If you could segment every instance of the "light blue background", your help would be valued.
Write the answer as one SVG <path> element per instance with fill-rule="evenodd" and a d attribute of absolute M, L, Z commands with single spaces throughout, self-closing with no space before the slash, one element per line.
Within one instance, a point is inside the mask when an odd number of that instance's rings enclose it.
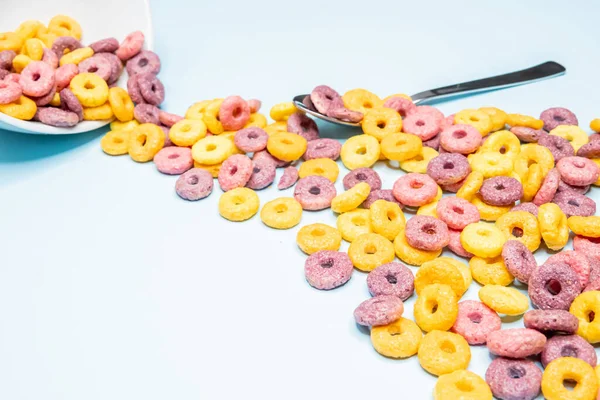
<path fill-rule="evenodd" d="M 353 308 L 368 296 L 364 274 L 357 272 L 347 285 L 334 292 L 317 292 L 305 283 L 302 269 L 305 258 L 294 244 L 297 228 L 282 233 L 265 228 L 257 217 L 242 225 L 223 221 L 216 212 L 220 188 L 203 202 L 187 203 L 178 199 L 173 190 L 175 178 L 160 175 L 151 164 L 137 165 L 127 157 L 113 158 L 101 154 L 98 132 L 66 137 L 30 136 L 0 131 L 0 342 L 0 399 L 221 399 L 430 398 L 435 379 L 419 368 L 416 357 L 406 361 L 386 360 L 372 349 L 367 331 L 357 329 L 352 318 Z M 181 114 L 195 101 L 234 94 L 263 100 L 265 114 L 272 105 L 325 83 L 341 91 L 364 86 L 381 96 L 401 92 L 410 94 L 435 87 L 512 71 L 554 59 L 567 67 L 567 76 L 534 84 L 438 104 L 446 115 L 466 107 L 496 106 L 512 112 L 536 115 L 550 106 L 566 106 L 576 112 L 584 130 L 593 117 L 600 117 L 598 27 L 599 3 L 554 1 L 413 1 L 302 1 L 151 1 L 156 48 L 164 63 L 160 76 L 168 93 L 163 109 Z M 483 375 L 490 358 L 485 348 L 474 348 L 470 369 Z M 332 213 L 304 213 L 302 224 L 320 221 L 336 224 Z M 261 202 L 293 193 L 272 187 L 260 193 Z M 355 131 L 322 126 L 322 136 L 343 137 Z M 377 165 L 387 188 L 400 173 Z M 465 298 L 476 298 L 478 286 L 474 283 Z M 413 297 L 407 304 L 407 315 L 412 316 Z"/>

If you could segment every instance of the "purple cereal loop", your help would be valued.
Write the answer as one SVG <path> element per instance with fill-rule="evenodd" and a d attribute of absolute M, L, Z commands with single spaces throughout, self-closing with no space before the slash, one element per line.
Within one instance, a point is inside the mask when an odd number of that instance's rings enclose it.
<path fill-rule="evenodd" d="M 292 133 L 296 133 L 304 138 L 309 142 L 314 140 L 319 139 L 319 131 L 316 122 L 303 113 L 299 112 L 296 112 L 289 117 L 287 121 L 287 131 Z"/>
<path fill-rule="evenodd" d="M 521 282 L 527 284 L 533 272 L 537 267 L 537 263 L 531 251 L 521 242 L 517 240 L 508 240 L 504 245 L 502 251 L 502 257 L 507 270 Z"/>
<path fill-rule="evenodd" d="M 362 113 L 340 106 L 341 107 L 331 107 L 328 112 L 327 116 L 338 119 L 344 121 L 355 123 L 361 122 L 364 116 Z M 335 101 L 334 104 L 335 106 Z"/>
<path fill-rule="evenodd" d="M 302 102 L 308 109 L 316 112 L 317 110 L 312 102 L 310 95 L 308 95 L 303 98 Z"/>
<path fill-rule="evenodd" d="M 94 56 L 106 58 L 108 60 L 111 66 L 111 74 L 107 82 L 109 85 L 113 84 L 118 81 L 123 69 L 123 65 L 121 61 L 115 54 L 109 53 L 98 53 Z"/>
<path fill-rule="evenodd" d="M 135 56 L 127 61 L 126 66 L 127 73 L 131 76 L 138 74 L 145 73 L 149 73 L 155 75 L 159 73 L 161 68 L 161 64 L 159 56 L 155 53 L 151 51 L 147 50 L 143 50 Z"/>
<path fill-rule="evenodd" d="M 26 66 L 21 73 L 19 83 L 25 96 L 40 97 L 49 93 L 55 85 L 55 72 L 49 65 L 41 61 L 33 61 Z"/>
<path fill-rule="evenodd" d="M 159 113 L 159 120 L 162 125 L 169 127 L 173 126 L 176 123 L 184 119 L 184 118 L 178 115 L 170 113 L 160 110 Z"/>
<path fill-rule="evenodd" d="M 586 144 L 579 148 L 576 154 L 578 156 L 592 159 L 596 158 L 600 158 L 600 141 L 594 140 Z"/>
<path fill-rule="evenodd" d="M 543 373 L 535 363 L 529 360 L 523 359 L 511 359 L 499 357 L 492 361 L 487 370 L 485 375 L 485 379 L 492 392 L 493 396 L 499 399 L 510 400 L 533 400 L 539 396 Z"/>
<path fill-rule="evenodd" d="M 347 253 L 327 250 L 321 250 L 310 255 L 306 260 L 304 269 L 306 279 L 311 286 L 321 290 L 328 290 L 336 288 L 346 283 L 351 277 L 353 270 L 353 265 Z"/>
<path fill-rule="evenodd" d="M 372 296 L 391 295 L 396 296 L 405 302 L 414 292 L 414 276 L 411 270 L 403 264 L 396 262 L 391 262 L 377 267 L 367 275 L 367 284 L 369 291 Z"/>
<path fill-rule="evenodd" d="M 535 196 L 532 201 L 535 205 L 540 206 L 543 204 L 551 202 L 557 192 L 560 180 L 560 175 L 559 171 L 555 168 L 551 169 L 544 179 L 544 180 L 540 188 Z"/>
<path fill-rule="evenodd" d="M 449 235 L 449 242 L 447 246 L 450 251 L 461 257 L 470 258 L 474 257 L 474 255 L 466 251 L 462 245 L 460 239 L 460 235 L 462 231 L 458 230 L 448 229 Z"/>
<path fill-rule="evenodd" d="M 430 161 L 427 166 L 427 173 L 438 185 L 448 185 L 456 183 L 465 179 L 470 174 L 471 170 L 470 164 L 464 155 L 455 153 L 444 153 L 437 156 Z"/>
<path fill-rule="evenodd" d="M 160 127 L 163 131 L 165 134 L 165 141 L 163 147 L 167 147 L 174 146 L 169 136 L 170 131 L 170 127 L 164 126 L 160 126 Z"/>
<path fill-rule="evenodd" d="M 164 101 L 165 93 L 164 85 L 162 83 L 157 77 L 151 74 L 138 74 L 137 84 L 141 95 L 146 103 L 158 106 Z"/>
<path fill-rule="evenodd" d="M 178 178 L 175 186 L 176 192 L 182 199 L 193 201 L 199 200 L 205 198 L 212 192 L 214 183 L 213 178 L 210 172 L 199 168 L 192 168 L 184 173 Z"/>
<path fill-rule="evenodd" d="M 464 155 L 473 153 L 481 146 L 482 140 L 481 134 L 477 129 L 470 125 L 462 124 L 453 125 L 443 130 L 440 134 L 440 146 L 448 152 L 459 153 Z"/>
<path fill-rule="evenodd" d="M 536 143 L 540 138 L 549 135 L 546 131 L 542 129 L 537 130 L 528 127 L 514 126 L 510 130 L 520 141 L 528 143 Z"/>
<path fill-rule="evenodd" d="M 579 335 L 574 335 L 562 336 L 558 335 L 548 339 L 544 349 L 541 355 L 541 364 L 545 367 L 552 361 L 561 357 L 574 357 L 582 360 L 595 367 L 597 363 L 597 357 L 594 347 Z"/>
<path fill-rule="evenodd" d="M 548 148 L 554 157 L 555 163 L 565 157 L 570 157 L 574 155 L 574 151 L 573 147 L 569 141 L 559 136 L 551 135 L 546 135 L 541 137 L 540 137 L 537 143 L 542 146 Z"/>
<path fill-rule="evenodd" d="M 135 31 L 126 36 L 126 37 L 118 48 L 115 53 L 121 61 L 126 61 L 135 56 L 140 52 L 143 46 L 145 37 L 141 31 Z"/>
<path fill-rule="evenodd" d="M 110 62 L 107 58 L 100 56 L 94 56 L 82 61 L 78 66 L 79 73 L 94 73 L 101 77 L 103 80 L 107 81 L 110 79 L 112 72 L 112 67 Z"/>
<path fill-rule="evenodd" d="M 393 195 L 399 202 L 407 206 L 411 206 L 416 207 L 427 204 L 433 201 L 437 195 L 438 191 L 438 186 L 434 180 L 428 175 L 415 173 L 408 173 L 397 179 L 393 186 Z"/>
<path fill-rule="evenodd" d="M 440 186 L 444 192 L 446 192 L 457 193 L 464 184 L 466 180 L 466 178 L 456 183 L 447 185 L 440 185 Z"/>
<path fill-rule="evenodd" d="M 37 120 L 38 120 L 44 124 L 57 127 L 71 127 L 76 125 L 79 121 L 78 115 L 72 112 L 50 107 L 40 107 L 37 111 L 36 116 Z"/>
<path fill-rule="evenodd" d="M 600 261 L 598 258 L 594 257 L 594 254 L 589 254 L 586 252 L 575 249 L 575 251 L 586 256 L 589 262 L 590 267 L 589 282 L 592 282 L 597 280 L 600 279 Z"/>
<path fill-rule="evenodd" d="M 524 326 L 530 329 L 534 329 L 543 333 L 552 333 L 575 334 L 579 326 L 579 322 L 577 318 L 567 310 L 530 310 L 524 314 L 523 318 Z"/>
<path fill-rule="evenodd" d="M 427 141 L 437 135 L 441 129 L 441 121 L 435 116 L 433 114 L 414 111 L 403 120 L 403 125 L 402 132 L 409 133 L 416 135 L 423 141 Z"/>
<path fill-rule="evenodd" d="M 97 41 L 88 46 L 96 53 L 104 53 L 102 52 L 110 53 L 114 53 L 119 47 L 119 41 L 115 38 L 111 37 Z"/>
<path fill-rule="evenodd" d="M 572 157 L 566 157 L 560 160 L 556 165 L 556 167 L 560 173 L 562 181 L 570 185 L 579 186 L 583 186 L 590 185 L 596 182 L 600 176 L 600 167 L 595 162 L 583 157 L 574 156 Z"/>
<path fill-rule="evenodd" d="M 521 203 L 511 208 L 510 211 L 524 211 L 528 212 L 533 215 L 537 218 L 538 214 L 538 208 L 534 203 L 528 202 L 524 202 L 526 203 Z"/>
<path fill-rule="evenodd" d="M 574 216 L 591 216 L 595 214 L 596 210 L 596 205 L 595 201 L 581 194 L 571 191 L 561 191 L 559 190 L 553 199 L 552 202 L 558 205 L 567 217 Z"/>
<path fill-rule="evenodd" d="M 170 175 L 179 175 L 191 169 L 194 163 L 191 152 L 191 149 L 186 147 L 174 147 L 164 147 L 154 156 L 153 160 L 159 172 Z"/>
<path fill-rule="evenodd" d="M 440 135 L 438 134 L 432 138 L 425 141 L 421 141 L 423 146 L 432 148 L 437 151 L 440 149 L 441 139 Z"/>
<path fill-rule="evenodd" d="M 531 329 L 523 328 L 514 328 L 512 329 L 505 329 L 492 332 L 487 336 L 487 341 L 486 345 L 491 353 L 502 357 L 513 358 L 523 358 L 535 355 L 541 353 L 546 343 L 546 337 L 539 332 Z"/>
<path fill-rule="evenodd" d="M 377 190 L 372 190 L 365 201 L 363 202 L 362 207 L 368 210 L 374 202 L 378 200 L 383 200 L 397 204 L 402 210 L 403 206 L 399 201 L 394 198 L 393 193 L 391 189 L 381 189 Z"/>
<path fill-rule="evenodd" d="M 76 39 L 70 36 L 64 36 L 56 38 L 52 45 L 52 50 L 56 55 L 60 59 L 64 54 L 64 50 L 68 50 L 71 52 L 75 50 L 83 47 L 81 43 Z"/>
<path fill-rule="evenodd" d="M 416 107 L 412 100 L 402 97 L 398 96 L 396 97 L 392 97 L 387 100 L 383 103 L 383 107 L 390 108 L 394 110 L 400 114 L 403 119 L 409 114 L 415 111 Z"/>
<path fill-rule="evenodd" d="M 54 72 L 55 78 L 55 83 L 56 87 L 59 92 L 65 88 L 69 87 L 71 81 L 79 72 L 77 65 L 73 64 L 66 64 L 60 67 Z"/>
<path fill-rule="evenodd" d="M 589 258 L 593 258 L 600 261 L 600 238 L 594 238 L 576 235 L 573 240 L 573 246 L 574 250 L 580 252 L 584 254 Z M 591 265 L 592 269 L 594 267 Z"/>
<path fill-rule="evenodd" d="M 298 169 L 294 166 L 290 166 L 285 168 L 277 186 L 278 190 L 282 190 L 287 189 L 294 185 L 298 181 L 299 175 Z"/>
<path fill-rule="evenodd" d="M 451 331 L 463 336 L 470 345 L 474 345 L 485 344 L 487 339 L 488 334 L 501 329 L 501 319 L 497 313 L 481 302 L 472 300 L 466 300 L 458 303 L 458 314 L 455 322 L 451 329 Z"/>
<path fill-rule="evenodd" d="M 575 271 L 566 264 L 553 264 L 545 263 L 534 270 L 530 277 L 528 290 L 529 296 L 533 305 L 540 309 L 559 309 L 568 310 L 572 302 L 581 292 L 581 286 L 579 278 Z"/>
<path fill-rule="evenodd" d="M 358 168 L 349 172 L 343 179 L 344 190 L 348 190 L 360 183 L 365 182 L 370 186 L 371 190 L 377 190 L 381 189 L 382 184 L 381 179 L 379 175 L 376 171 L 371 168 Z"/>
<path fill-rule="evenodd" d="M 252 159 L 252 172 L 251 176 L 246 185 L 249 188 L 255 190 L 259 190 L 267 187 L 272 184 L 275 178 L 276 174 L 276 168 L 275 163 L 267 159 L 262 159 Z"/>
<path fill-rule="evenodd" d="M 333 102 L 337 99 L 341 102 L 341 96 L 333 89 L 325 85 L 321 85 L 314 88 L 310 95 L 310 99 L 312 103 L 318 112 L 322 114 L 327 115 L 331 106 Z"/>
<path fill-rule="evenodd" d="M 583 195 L 587 193 L 590 189 L 591 185 L 579 186 L 570 185 L 566 183 L 561 179 L 562 180 L 559 180 L 557 192 L 574 192 Z"/>
<path fill-rule="evenodd" d="M 539 119 L 544 122 L 544 129 L 549 132 L 554 129 L 560 125 L 579 125 L 578 120 L 574 113 L 569 110 L 565 108 L 559 107 L 555 107 L 544 110 L 541 114 Z"/>
<path fill-rule="evenodd" d="M 480 221 L 480 213 L 476 206 L 475 206 L 466 200 L 456 197 L 447 197 L 439 200 L 436 209 L 437 217 L 446 224 L 450 229 L 461 230 L 471 223 L 475 223 Z"/>
<path fill-rule="evenodd" d="M 59 94 L 60 95 L 61 107 L 62 108 L 68 111 L 74 112 L 78 117 L 81 122 L 83 119 L 83 108 L 80 102 L 70 89 L 66 88 L 61 90 Z"/>
<path fill-rule="evenodd" d="M 267 150 L 262 150 L 264 151 L 255 152 L 253 155 L 253 160 L 264 159 L 270 160 L 271 162 L 275 163 L 276 168 L 282 168 L 286 167 L 290 165 L 290 162 L 285 162 L 287 161 L 280 160 L 272 156 Z"/>
<path fill-rule="evenodd" d="M 247 153 L 253 153 L 261 151 L 266 149 L 267 144 L 269 135 L 262 129 L 257 127 L 250 127 L 248 128 L 242 129 L 237 132 L 234 137 L 234 142 L 237 148 Z"/>
<path fill-rule="evenodd" d="M 39 97 L 30 97 L 31 101 L 32 99 L 36 105 L 36 106 L 40 107 L 48 105 L 53 99 L 56 93 L 56 88 L 53 86 L 50 91 L 46 95 Z"/>
<path fill-rule="evenodd" d="M 484 181 L 479 191 L 483 201 L 487 204 L 495 206 L 508 206 L 513 204 L 523 196 L 523 188 L 521 183 L 515 178 L 503 176 L 497 176 L 484 180 Z"/>
<path fill-rule="evenodd" d="M 415 215 L 406 222 L 405 232 L 406 240 L 409 245 L 417 249 L 428 251 L 438 251 L 447 245 L 450 239 L 447 225 L 442 221 L 434 217 L 423 215 Z"/>
<path fill-rule="evenodd" d="M 342 146 L 340 142 L 334 139 L 324 138 L 320 139 L 313 140 L 307 143 L 307 149 L 303 157 L 306 161 L 313 159 L 322 158 L 328 158 L 334 160 L 334 161 L 338 159 L 340 155 Z"/>
<path fill-rule="evenodd" d="M 0 68 L 0 80 L 4 80 L 5 78 L 11 74 L 9 71 Z M 12 82 L 14 83 L 18 83 L 18 79 L 17 82 Z"/>
<path fill-rule="evenodd" d="M 8 104 L 18 100 L 22 94 L 22 90 L 19 84 L 13 82 L 7 81 L 0 81 L 0 104 Z"/>
<path fill-rule="evenodd" d="M 335 187 L 329 179 L 319 176 L 308 176 L 297 181 L 294 192 L 294 198 L 301 204 L 303 209 L 314 211 L 329 208 L 333 199 L 337 194 Z"/>
<path fill-rule="evenodd" d="M 397 296 L 387 295 L 374 297 L 363 302 L 355 309 L 354 314 L 356 323 L 366 326 L 379 326 L 386 325 L 395 321 L 400 318 L 404 310 L 403 302 Z"/>
<path fill-rule="evenodd" d="M 42 61 L 46 63 L 54 69 L 57 69 L 59 65 L 59 60 L 56 54 L 52 50 L 45 48 L 44 47 L 43 52 Z"/>
<path fill-rule="evenodd" d="M 129 78 L 127 81 L 127 90 L 129 95 L 133 102 L 137 104 L 144 103 L 146 102 L 141 94 L 138 82 L 139 76 L 138 74 L 138 76 L 134 76 Z"/>
<path fill-rule="evenodd" d="M 580 283 L 582 288 L 586 286 L 589 280 L 590 272 L 591 269 L 589 261 L 585 255 L 586 254 L 571 250 L 564 250 L 559 253 L 554 254 L 547 259 L 545 263 L 554 264 L 566 264 L 574 270 L 580 279 Z"/>
<path fill-rule="evenodd" d="M 157 125 L 159 124 L 159 109 L 153 105 L 147 104 L 137 104 L 134 109 L 134 117 L 140 124 L 149 123 Z"/>
<path fill-rule="evenodd" d="M 12 69 L 12 65 L 13 61 L 16 56 L 17 55 L 15 51 L 11 50 L 2 50 L 4 51 L 0 51 L 0 69 L 6 70 L 10 71 Z"/>
<path fill-rule="evenodd" d="M 245 155 L 235 154 L 226 159 L 222 164 L 218 174 L 218 181 L 220 186 L 223 191 L 228 191 L 237 188 L 246 186 L 253 173 L 253 164 L 251 159 Z"/>

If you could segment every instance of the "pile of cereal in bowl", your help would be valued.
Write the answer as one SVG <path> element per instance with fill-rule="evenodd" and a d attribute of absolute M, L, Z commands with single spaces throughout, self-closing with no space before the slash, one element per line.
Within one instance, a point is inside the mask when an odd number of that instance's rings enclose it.
<path fill-rule="evenodd" d="M 360 303 L 353 313 L 357 324 L 369 327 L 373 348 L 385 357 L 400 359 L 416 356 L 424 370 L 439 377 L 434 389 L 435 399 L 535 399 L 541 391 L 547 399 L 595 399 L 598 392 L 594 343 L 600 343 L 600 269 L 600 217 L 595 216 L 596 203 L 586 195 L 593 185 L 600 185 L 600 119 L 591 122 L 592 136 L 582 129 L 574 113 L 564 108 L 548 108 L 537 118 L 503 111 L 493 107 L 463 110 L 447 117 L 434 107 L 416 105 L 404 94 L 383 99 L 361 88 L 341 95 L 328 87 L 318 86 L 304 103 L 327 115 L 361 124 L 363 132 L 343 142 L 321 137 L 316 123 L 289 103 L 276 104 L 270 111 L 271 123 L 260 112 L 261 102 L 236 96 L 197 102 L 182 117 L 159 110 L 134 116 L 132 120 L 113 123 L 111 131 L 102 140 L 102 150 L 111 155 L 129 154 L 137 162 L 153 161 L 160 173 L 179 176 L 173 184 L 180 198 L 194 202 L 212 194 L 217 183 L 221 191 L 218 212 L 229 221 L 246 221 L 259 213 L 264 224 L 275 229 L 290 229 L 301 223 L 303 212 L 333 212 L 337 217 L 336 227 L 321 223 L 302 226 L 297 233 L 297 246 L 306 254 L 305 277 L 310 286 L 320 290 L 332 290 L 349 282 L 355 269 L 367 274 L 366 281 L 371 298 Z M 486 346 L 493 357 L 484 378 L 468 371 L 472 346 Z M 384 182 L 373 167 L 379 160 L 403 170 L 394 182 Z M 261 205 L 258 193 L 274 184 L 278 174 L 277 189 L 291 193 Z M 522 320 L 523 328 L 503 329 L 503 315 Z M 460 299 L 475 280 L 480 301 Z M 541 248 L 555 253 L 539 266 L 533 254 Z M 413 318 L 404 315 L 404 302 L 415 296 Z M 527 286 L 527 295 L 515 287 L 515 280 Z M 341 174 L 344 191 L 339 194 L 335 186 Z M 339 251 L 343 240 L 350 244 L 347 252 Z M 441 256 L 445 248 L 458 257 Z M 576 381 L 573 388 L 565 386 L 564 381 Z M 573 249 L 566 248 L 573 233 Z"/>

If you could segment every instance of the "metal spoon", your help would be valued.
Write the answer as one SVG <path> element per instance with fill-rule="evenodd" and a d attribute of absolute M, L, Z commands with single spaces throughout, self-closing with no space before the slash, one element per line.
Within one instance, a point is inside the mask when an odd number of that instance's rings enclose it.
<path fill-rule="evenodd" d="M 446 98 L 452 97 L 463 94 L 474 93 L 507 88 L 559 76 L 565 74 L 566 70 L 562 65 L 553 61 L 549 61 L 542 64 L 526 69 L 492 77 L 457 84 L 429 90 L 421 92 L 411 96 L 415 104 L 423 103 L 430 100 Z M 308 108 L 303 102 L 304 99 L 308 94 L 295 96 L 293 100 L 297 108 L 309 114 L 321 119 L 335 124 L 347 126 L 360 126 L 360 124 L 344 121 L 324 115 L 313 109 Z"/>

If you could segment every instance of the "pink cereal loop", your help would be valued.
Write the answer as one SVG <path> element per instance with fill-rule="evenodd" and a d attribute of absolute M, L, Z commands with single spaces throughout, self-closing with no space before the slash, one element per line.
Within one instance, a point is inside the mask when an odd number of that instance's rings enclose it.
<path fill-rule="evenodd" d="M 293 166 L 288 166 L 290 167 L 285 168 L 281 177 L 278 183 L 277 189 L 282 190 L 289 188 L 295 184 L 299 178 L 299 174 L 297 168 Z"/>
<path fill-rule="evenodd" d="M 251 99 L 247 101 L 247 103 L 251 113 L 257 113 L 260 109 L 262 104 L 260 100 L 255 99 Z"/>
<path fill-rule="evenodd" d="M 422 141 L 426 141 L 437 135 L 441 129 L 441 120 L 437 119 L 435 115 L 428 113 L 414 112 L 403 119 L 403 132 L 413 134 L 419 137 Z"/>
<path fill-rule="evenodd" d="M 458 303 L 458 315 L 454 324 L 451 330 L 463 336 L 467 341 L 471 345 L 485 344 L 488 334 L 501 329 L 501 319 L 497 313 L 481 302 L 472 300 L 466 300 Z"/>
<path fill-rule="evenodd" d="M 462 230 L 469 224 L 479 222 L 480 218 L 480 214 L 476 206 L 465 200 L 457 197 L 447 197 L 439 200 L 436 209 L 436 211 L 438 218 L 447 224 L 449 228 L 457 230 Z"/>
<path fill-rule="evenodd" d="M 155 155 L 153 160 L 158 170 L 162 173 L 170 175 L 178 175 L 190 170 L 193 166 L 193 160 L 190 149 L 186 147 L 164 147 Z"/>
<path fill-rule="evenodd" d="M 404 118 L 408 115 L 416 110 L 415 104 L 410 100 L 403 97 L 392 97 L 384 102 L 383 107 L 394 109 L 396 111 Z"/>
<path fill-rule="evenodd" d="M 443 130 L 440 134 L 440 146 L 444 148 L 447 152 L 459 153 L 464 155 L 474 153 L 481 145 L 482 141 L 482 137 L 478 130 L 470 125 L 460 124 L 458 125 L 452 125 Z"/>
<path fill-rule="evenodd" d="M 51 66 L 41 61 L 35 61 L 28 64 L 21 73 L 20 79 L 20 83 L 23 93 L 28 96 L 39 97 L 46 95 L 51 91 L 55 84 L 55 78 L 54 71 Z"/>
<path fill-rule="evenodd" d="M 159 113 L 159 120 L 162 125 L 169 127 L 173 126 L 176 123 L 182 120 L 184 118 L 180 116 L 160 110 Z"/>
<path fill-rule="evenodd" d="M 22 95 L 22 91 L 20 85 L 16 83 L 9 81 L 4 80 L 0 82 L 0 104 L 8 104 L 13 102 L 19 99 Z"/>
<path fill-rule="evenodd" d="M 55 74 L 55 83 L 58 91 L 68 87 L 71 81 L 79 72 L 77 65 L 73 64 L 66 64 L 56 69 Z"/>
<path fill-rule="evenodd" d="M 250 118 L 250 109 L 246 101 L 239 96 L 229 96 L 223 101 L 219 110 L 219 118 L 225 130 L 230 131 L 236 131 L 243 128 Z"/>
<path fill-rule="evenodd" d="M 253 164 L 249 157 L 240 154 L 236 154 L 231 156 L 223 162 L 222 166 L 218 174 L 218 181 L 220 186 L 223 191 L 228 191 L 236 188 L 243 187 L 247 184 L 253 172 Z"/>
<path fill-rule="evenodd" d="M 457 255 L 461 257 L 467 258 L 471 259 L 474 255 L 466 251 L 463 247 L 460 240 L 460 235 L 462 231 L 452 229 L 448 229 L 450 239 L 448 245 L 448 249 Z"/>
<path fill-rule="evenodd" d="M 126 37 L 119 47 L 115 53 L 122 61 L 126 61 L 138 54 L 141 50 L 143 46 L 145 37 L 143 33 L 139 31 L 135 31 L 126 36 Z"/>
<path fill-rule="evenodd" d="M 598 179 L 600 175 L 600 167 L 592 161 L 583 157 L 574 156 L 572 157 L 563 157 L 556 165 L 556 166 L 561 175 L 561 179 L 567 184 L 577 186 L 583 186 L 595 183 Z"/>
<path fill-rule="evenodd" d="M 551 202 L 555 195 L 557 191 L 560 180 L 560 175 L 559 171 L 555 168 L 551 169 L 544 179 L 542 185 L 535 196 L 532 201 L 535 205 L 540 206 L 543 204 Z"/>
<path fill-rule="evenodd" d="M 424 174 L 410 173 L 398 178 L 393 186 L 393 195 L 402 204 L 416 207 L 427 204 L 433 201 L 437 195 L 438 191 L 438 186 L 432 178 Z"/>

